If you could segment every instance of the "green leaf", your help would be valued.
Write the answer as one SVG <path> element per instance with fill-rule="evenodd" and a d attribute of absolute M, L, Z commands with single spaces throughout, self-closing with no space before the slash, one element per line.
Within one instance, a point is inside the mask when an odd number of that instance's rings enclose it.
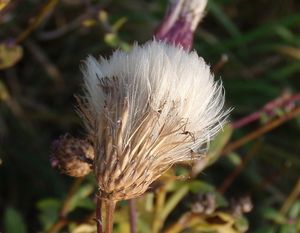
<path fill-rule="evenodd" d="M 238 231 L 239 232 L 246 232 L 248 230 L 249 226 L 248 220 L 244 217 L 240 217 L 236 219 L 235 222 L 234 227 L 235 225 L 235 227 Z"/>
<path fill-rule="evenodd" d="M 120 42 L 118 37 L 117 34 L 113 33 L 107 33 L 106 35 L 105 33 L 104 40 L 109 46 L 113 47 L 117 47 L 117 46 L 119 43 Z"/>
<path fill-rule="evenodd" d="M 227 156 L 227 158 L 233 165 L 237 166 L 241 164 L 242 160 L 241 161 L 241 156 L 238 154 L 233 152 L 231 153 Z"/>
<path fill-rule="evenodd" d="M 116 32 L 127 22 L 127 18 L 125 17 L 121 17 L 123 18 L 118 19 L 112 26 L 113 31 Z"/>
<path fill-rule="evenodd" d="M 198 192 L 205 193 L 209 193 L 215 195 L 216 202 L 218 207 L 224 207 L 228 206 L 228 203 L 226 199 L 218 192 L 216 190 L 214 186 L 208 183 L 202 181 L 198 181 L 197 180 L 190 182 L 189 187 L 191 192 L 196 193 L 200 193 Z"/>
<path fill-rule="evenodd" d="M 264 226 L 255 231 L 255 233 L 274 233 L 277 231 L 273 228 L 276 228 L 273 226 Z"/>
<path fill-rule="evenodd" d="M 67 207 L 67 212 L 71 212 L 72 211 L 78 207 L 86 207 L 88 206 L 84 204 L 87 204 L 85 199 L 91 194 L 93 193 L 94 189 L 94 185 L 90 184 L 85 184 L 87 185 L 82 185 L 72 197 L 72 198 L 69 203 Z M 86 203 L 83 203 L 84 202 Z"/>
<path fill-rule="evenodd" d="M 280 233 L 299 233 L 299 231 L 297 231 L 296 226 L 296 225 L 287 224 L 287 225 L 282 226 L 279 232 Z"/>
<path fill-rule="evenodd" d="M 279 46 L 277 49 L 278 52 L 282 54 L 295 59 L 296 60 L 300 60 L 300 48 L 296 47 L 288 46 Z"/>
<path fill-rule="evenodd" d="M 215 190 L 215 188 L 211 185 L 205 182 L 195 180 L 195 181 L 190 182 L 190 183 L 189 187 L 191 192 L 195 193 L 204 192 L 202 193 L 207 193 L 214 192 Z"/>
<path fill-rule="evenodd" d="M 211 165 L 218 160 L 218 159 L 221 154 L 222 150 L 229 140 L 230 139 L 233 132 L 233 129 L 230 124 L 228 124 L 224 126 L 222 131 L 218 134 L 209 146 L 209 150 L 207 156 L 205 156 L 194 164 L 192 170 L 192 176 L 194 177 L 196 176 L 207 167 Z"/>
<path fill-rule="evenodd" d="M 15 209 L 11 207 L 9 207 L 5 210 L 4 217 L 4 225 L 5 233 L 25 233 L 27 232 L 25 223 L 24 222 L 22 215 Z"/>
<path fill-rule="evenodd" d="M 129 51 L 131 47 L 129 44 L 122 40 L 121 39 L 114 31 L 113 33 L 109 33 L 105 34 L 104 39 L 105 42 L 110 46 L 114 48 L 120 47 L 123 51 Z"/>
<path fill-rule="evenodd" d="M 241 35 L 241 33 L 239 31 L 239 30 L 231 20 L 224 12 L 219 6 L 219 5 L 214 3 L 213 1 L 209 1 L 208 3 L 208 7 L 210 11 L 214 16 L 224 27 L 232 37 L 236 37 Z"/>
<path fill-rule="evenodd" d="M 215 193 L 216 203 L 217 205 L 215 206 L 220 207 L 228 207 L 229 204 L 225 197 L 220 194 L 220 193 L 216 191 Z"/>
<path fill-rule="evenodd" d="M 300 20 L 300 16 L 297 12 L 296 14 L 292 14 L 288 15 L 285 17 L 260 26 L 249 32 L 240 34 L 239 36 L 236 36 L 229 40 L 220 42 L 220 45 L 222 48 L 231 49 L 240 45 L 249 43 L 255 40 L 259 39 L 263 37 L 266 37 L 275 33 L 278 27 L 286 27 L 288 28 L 299 24 Z"/>
<path fill-rule="evenodd" d="M 56 199 L 48 198 L 50 199 L 44 199 L 40 201 L 37 203 L 37 207 L 40 212 L 39 217 L 40 222 L 42 223 L 44 229 L 49 229 L 49 228 L 58 218 L 58 214 L 60 209 L 61 203 L 62 202 Z"/>
<path fill-rule="evenodd" d="M 284 215 L 283 215 L 278 211 L 274 209 L 270 208 L 265 208 L 263 211 L 263 216 L 267 219 L 271 220 L 278 224 L 284 224 L 286 221 L 286 219 Z"/>
<path fill-rule="evenodd" d="M 82 199 L 79 203 L 78 201 L 77 207 L 86 209 L 90 210 L 94 210 L 95 208 L 95 203 L 89 198 L 86 198 Z"/>
<path fill-rule="evenodd" d="M 23 54 L 23 50 L 21 46 L 17 45 L 8 45 L 3 43 L 1 44 L 0 45 L 0 70 L 2 69 L 6 69 L 13 66 L 22 58 Z"/>
<path fill-rule="evenodd" d="M 161 218 L 164 223 L 165 220 L 172 211 L 183 198 L 188 192 L 189 190 L 189 188 L 186 184 L 185 186 L 181 186 L 180 189 L 176 190 L 176 192 L 172 194 L 165 204 L 165 205 L 161 213 Z"/>
<path fill-rule="evenodd" d="M 3 101 L 5 101 L 9 99 L 10 98 L 9 95 L 8 91 L 4 83 L 0 81 L 0 102 Z"/>
<path fill-rule="evenodd" d="M 212 142 L 210 145 L 210 147 L 208 153 L 208 157 L 210 158 L 208 166 L 215 162 L 218 158 L 222 150 L 229 140 L 230 139 L 233 132 L 233 129 L 230 124 L 228 124 L 224 126 L 223 129 L 216 137 Z"/>
<path fill-rule="evenodd" d="M 297 219 L 295 218 L 300 218 L 300 201 L 296 201 L 292 206 L 290 209 L 289 214 L 288 214 L 290 218 Z"/>

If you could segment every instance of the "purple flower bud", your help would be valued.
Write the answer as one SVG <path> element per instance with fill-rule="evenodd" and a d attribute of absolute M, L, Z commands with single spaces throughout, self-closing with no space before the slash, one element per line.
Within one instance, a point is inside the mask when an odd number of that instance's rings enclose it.
<path fill-rule="evenodd" d="M 195 29 L 204 15 L 204 10 L 207 4 L 207 0 L 176 0 L 171 2 L 169 8 L 163 21 L 157 29 L 154 35 L 156 39 L 165 41 L 171 44 L 180 45 L 186 50 L 190 50 L 192 47 Z"/>

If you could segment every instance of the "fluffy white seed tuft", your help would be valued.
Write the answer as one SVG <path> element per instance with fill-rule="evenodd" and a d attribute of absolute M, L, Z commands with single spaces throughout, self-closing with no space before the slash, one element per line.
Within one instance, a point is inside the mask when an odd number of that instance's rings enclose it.
<path fill-rule="evenodd" d="M 130 52 L 115 51 L 109 60 L 102 58 L 98 61 L 92 57 L 87 58 L 83 71 L 86 92 L 80 103 L 81 114 L 84 118 L 90 137 L 94 144 L 96 154 L 95 171 L 99 186 L 107 199 L 125 199 L 134 197 L 142 194 L 152 182 L 174 163 L 200 158 L 199 153 L 204 153 L 208 143 L 218 132 L 224 123 L 227 112 L 222 110 L 224 103 L 224 92 L 220 82 L 214 82 L 213 76 L 210 72 L 210 68 L 196 52 L 186 52 L 182 48 L 172 46 L 153 40 L 141 46 L 135 44 Z"/>

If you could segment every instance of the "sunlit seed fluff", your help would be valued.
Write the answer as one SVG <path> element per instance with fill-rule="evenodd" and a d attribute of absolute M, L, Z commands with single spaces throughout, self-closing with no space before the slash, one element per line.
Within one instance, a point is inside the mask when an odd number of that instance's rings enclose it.
<path fill-rule="evenodd" d="M 161 175 L 171 166 L 176 163 L 200 158 L 200 154 L 205 152 L 206 145 L 221 128 L 227 114 L 222 110 L 224 102 L 223 88 L 220 83 L 215 83 L 209 67 L 195 52 L 188 53 L 181 48 L 168 45 L 162 42 L 151 41 L 141 46 L 135 44 L 130 52 L 115 51 L 109 60 L 102 58 L 98 61 L 92 57 L 88 57 L 83 68 L 85 88 L 85 94 L 79 102 L 81 114 L 88 131 L 89 138 L 93 140 L 95 155 L 94 171 L 97 179 L 102 198 L 117 200 L 133 198 L 143 194 L 151 183 Z"/>

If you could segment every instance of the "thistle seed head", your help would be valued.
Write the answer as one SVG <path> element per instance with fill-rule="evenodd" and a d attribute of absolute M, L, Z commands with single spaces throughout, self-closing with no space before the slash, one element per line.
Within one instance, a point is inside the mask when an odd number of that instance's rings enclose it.
<path fill-rule="evenodd" d="M 93 148 L 90 143 L 85 140 L 74 138 L 68 135 L 64 135 L 58 139 L 53 142 L 52 147 L 52 151 L 51 155 L 50 160 L 52 167 L 58 168 L 61 172 L 67 175 L 74 177 L 82 177 L 88 174 L 92 171 L 92 167 L 94 156 L 94 152 Z"/>
<path fill-rule="evenodd" d="M 94 172 L 100 189 L 102 198 L 113 200 L 129 199 L 139 196 L 145 192 L 150 184 L 175 163 L 194 160 L 201 158 L 200 154 L 205 153 L 208 142 L 215 136 L 224 123 L 227 113 L 222 110 L 224 102 L 224 94 L 221 84 L 215 82 L 208 65 L 194 52 L 187 52 L 181 47 L 172 46 L 153 40 L 141 46 L 135 45 L 129 53 L 117 51 L 108 59 L 101 58 L 98 62 L 94 57 L 88 57 L 83 68 L 85 88 L 85 94 L 80 98 L 79 108 L 95 151 Z"/>

